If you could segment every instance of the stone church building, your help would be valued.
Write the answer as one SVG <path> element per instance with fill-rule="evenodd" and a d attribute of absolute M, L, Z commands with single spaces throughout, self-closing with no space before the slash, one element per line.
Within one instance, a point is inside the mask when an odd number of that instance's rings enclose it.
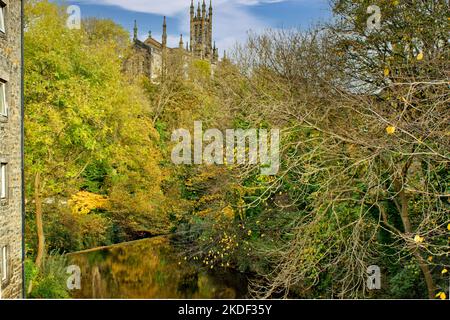
<path fill-rule="evenodd" d="M 22 23 L 21 19 L 22 5 L 22 0 L 0 0 L 0 298 L 22 298 L 23 274 L 22 263 L 23 259 L 22 214 L 22 197 L 23 193 L 22 172 L 22 121 L 23 117 L 22 110 Z"/>
<path fill-rule="evenodd" d="M 135 21 L 132 53 L 125 63 L 125 70 L 133 76 L 145 75 L 152 81 L 156 81 L 164 75 L 166 63 L 171 55 L 180 54 L 184 59 L 191 58 L 205 60 L 209 61 L 214 66 L 218 60 L 218 51 L 213 40 L 213 13 L 212 0 L 207 11 L 205 0 L 201 6 L 199 3 L 196 11 L 192 0 L 191 0 L 190 13 L 190 40 L 184 44 L 183 35 L 180 35 L 179 47 L 173 48 L 167 47 L 167 28 L 166 17 L 164 17 L 163 26 L 163 30 L 161 42 L 152 37 L 151 31 L 145 41 L 138 40 L 138 31 L 137 22 Z"/>

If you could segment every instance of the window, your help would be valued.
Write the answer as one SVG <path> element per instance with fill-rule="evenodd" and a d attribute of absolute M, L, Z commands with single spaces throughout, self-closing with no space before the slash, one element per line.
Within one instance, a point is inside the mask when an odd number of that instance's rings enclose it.
<path fill-rule="evenodd" d="M 5 116 L 6 118 L 8 109 L 7 107 L 6 90 L 6 84 L 5 82 L 0 80 L 0 115 Z"/>
<path fill-rule="evenodd" d="M 3 284 L 6 282 L 7 282 L 9 274 L 8 265 L 8 246 L 3 246 L 2 245 L 0 254 L 1 260 L 0 268 L 1 280 L 1 284 Z"/>
<path fill-rule="evenodd" d="M 7 197 L 7 190 L 8 186 L 7 179 L 7 164 L 5 163 L 1 163 L 0 166 L 0 200 L 6 199 Z"/>
<path fill-rule="evenodd" d="M 5 15 L 6 5 L 0 0 L 0 31 L 4 33 L 6 32 L 5 25 Z"/>

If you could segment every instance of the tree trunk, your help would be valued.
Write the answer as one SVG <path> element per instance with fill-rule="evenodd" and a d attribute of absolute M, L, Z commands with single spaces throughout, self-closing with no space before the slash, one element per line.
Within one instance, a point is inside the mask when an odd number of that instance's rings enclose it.
<path fill-rule="evenodd" d="M 425 260 L 422 256 L 419 248 L 412 248 L 409 250 L 413 251 L 413 254 L 417 261 L 422 272 L 424 276 L 427 288 L 429 299 L 435 299 L 435 287 L 431 272 Z M 411 223 L 409 217 L 408 202 L 408 197 L 405 193 L 403 188 L 399 193 L 401 204 L 401 211 L 400 213 L 404 228 L 405 232 L 408 236 L 412 236 L 413 233 Z"/>
<path fill-rule="evenodd" d="M 42 208 L 41 189 L 40 173 L 38 172 L 35 177 L 35 188 L 34 193 L 35 203 L 36 225 L 37 230 L 38 244 L 36 260 L 36 264 L 39 269 L 42 265 L 42 263 L 45 252 L 45 240 L 43 224 L 43 215 Z"/>
<path fill-rule="evenodd" d="M 425 260 L 422 256 L 419 251 L 416 251 L 414 255 L 416 258 L 419 264 L 419 266 L 425 278 L 425 280 L 427 287 L 429 299 L 434 299 L 435 297 L 435 288 L 436 290 L 434 283 L 429 267 Z"/>

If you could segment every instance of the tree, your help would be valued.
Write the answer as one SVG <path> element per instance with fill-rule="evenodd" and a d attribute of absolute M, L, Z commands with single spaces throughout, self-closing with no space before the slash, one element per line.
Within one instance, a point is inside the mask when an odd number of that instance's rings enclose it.
<path fill-rule="evenodd" d="M 163 197 L 160 187 L 164 175 L 159 166 L 160 154 L 157 148 L 159 136 L 152 124 L 150 104 L 141 87 L 126 77 L 122 72 L 123 58 L 128 50 L 129 40 L 127 32 L 110 21 L 90 20 L 83 22 L 82 30 L 70 30 L 65 26 L 66 14 L 64 8 L 45 1 L 28 1 L 26 5 L 25 60 L 25 150 L 27 193 L 28 203 L 34 205 L 38 239 L 36 262 L 40 266 L 45 250 L 45 238 L 44 203 L 64 201 L 82 190 L 99 193 L 107 197 L 111 205 L 109 209 L 115 224 L 124 223 L 134 231 L 143 228 L 143 216 L 156 219 L 166 219 L 156 208 Z"/>
<path fill-rule="evenodd" d="M 283 128 L 282 170 L 257 199 L 247 197 L 246 213 L 262 210 L 261 217 L 275 208 L 279 215 L 289 215 L 289 227 L 283 235 L 271 230 L 272 238 L 254 241 L 255 256 L 265 255 L 270 264 L 268 270 L 260 272 L 265 280 L 254 283 L 255 294 L 266 297 L 281 293 L 288 295 L 292 289 L 298 294 L 307 296 L 313 289 L 326 288 L 317 292 L 319 296 L 357 297 L 368 294 L 366 283 L 368 265 L 378 264 L 388 273 L 387 280 L 391 280 L 402 265 L 412 263 L 421 270 L 429 298 L 434 298 L 441 280 L 440 273 L 448 263 L 448 159 L 448 85 L 445 74 L 449 58 L 448 42 L 444 40 L 447 21 L 444 13 L 448 5 L 445 1 L 425 2 L 379 3 L 383 17 L 380 31 L 367 34 L 367 8 L 372 2 L 334 1 L 337 23 L 306 33 L 295 31 L 275 31 L 260 35 L 252 35 L 245 45 L 238 48 L 236 58 L 239 67 L 224 74 L 221 97 L 227 116 L 245 120 L 253 127 L 263 124 Z M 256 180 L 249 184 L 248 178 L 259 168 L 247 167 L 240 169 L 242 187 L 255 188 Z M 271 229 L 269 221 L 265 229 Z"/>

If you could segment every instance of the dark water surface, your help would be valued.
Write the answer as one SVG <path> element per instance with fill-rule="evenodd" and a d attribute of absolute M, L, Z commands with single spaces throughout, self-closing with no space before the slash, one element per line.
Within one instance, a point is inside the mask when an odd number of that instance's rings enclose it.
<path fill-rule="evenodd" d="M 143 299 L 171 298 L 180 299 L 215 299 L 222 298 L 226 299 L 245 298 L 247 291 L 247 282 L 244 276 L 235 272 L 209 272 L 192 263 L 184 260 L 183 253 L 172 245 L 167 237 L 158 237 L 79 253 L 69 256 L 70 263 L 77 265 L 81 268 L 81 290 L 73 290 L 72 298 L 126 299 L 124 298 Z"/>

